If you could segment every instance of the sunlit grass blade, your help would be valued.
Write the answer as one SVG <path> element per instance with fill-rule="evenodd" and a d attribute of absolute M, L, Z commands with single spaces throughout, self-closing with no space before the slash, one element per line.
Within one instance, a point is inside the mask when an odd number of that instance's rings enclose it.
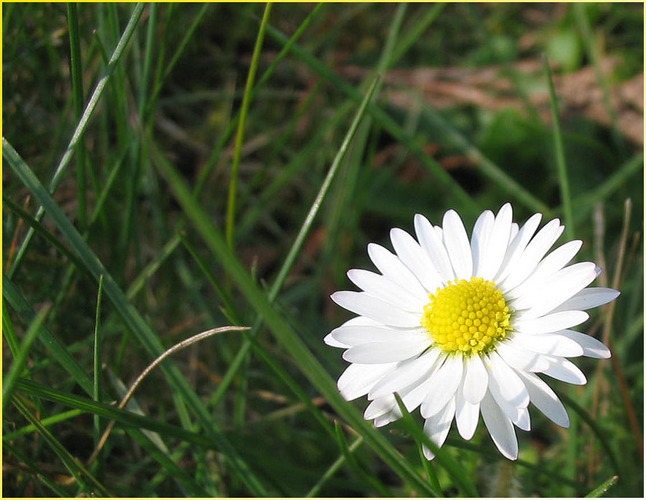
<path fill-rule="evenodd" d="M 155 357 L 161 354 L 164 350 L 159 338 L 152 330 L 128 300 L 124 293 L 47 191 L 9 143 L 3 137 L 3 156 L 15 173 L 43 206 L 64 236 L 79 256 L 85 267 L 97 281 L 102 274 L 104 278 L 104 290 L 125 323 L 150 354 Z M 263 495 L 266 491 L 261 482 L 218 428 L 207 410 L 176 366 L 171 361 L 161 367 L 169 382 L 193 412 L 206 434 L 218 441 L 220 450 L 227 456 L 234 470 L 255 495 Z M 88 390 L 92 392 L 92 384 L 90 380 Z"/>
<path fill-rule="evenodd" d="M 25 366 L 32 344 L 41 331 L 42 326 L 51 308 L 51 304 L 45 304 L 39 311 L 27 330 L 16 356 L 3 378 L 2 391 L 2 408 L 4 413 L 6 407 L 12 396 L 15 385 Z"/>
<path fill-rule="evenodd" d="M 389 466 L 407 482 L 424 494 L 430 492 L 428 486 L 387 440 L 368 423 L 361 416 L 355 409 L 344 400 L 337 390 L 335 382 L 306 346 L 292 327 L 272 306 L 265 293 L 257 285 L 228 246 L 224 237 L 214 225 L 211 218 L 196 201 L 184 180 L 172 166 L 161 158 L 156 158 L 156 165 L 166 179 L 170 187 L 185 213 L 213 254 L 251 305 L 262 318 L 275 337 L 290 354 L 300 369 L 317 389 L 321 392 L 340 415 L 363 436 L 365 440 Z M 368 101 L 365 98 L 359 111 L 363 112 Z M 150 150 L 151 155 L 155 155 L 155 151 Z"/>
<path fill-rule="evenodd" d="M 233 248 L 234 231 L 238 174 L 240 161 L 247 115 L 251 99 L 251 94 L 266 29 L 271 11 L 272 3 L 268 2 L 265 7 L 264 13 L 260 25 L 245 86 L 245 90 L 243 95 L 234 148 L 234 155 L 232 160 L 227 209 L 226 230 L 226 236 L 229 246 Z"/>
<path fill-rule="evenodd" d="M 573 214 L 569 180 L 563 142 L 563 136 L 560 123 L 558 102 L 555 90 L 550 66 L 546 56 L 544 54 L 543 59 L 543 66 L 545 75 L 548 85 L 553 126 L 553 137 L 560 191 L 560 196 L 563 215 L 565 226 L 565 232 L 568 240 L 573 240 L 575 227 Z"/>
<path fill-rule="evenodd" d="M 97 84 L 89 100 L 70 140 L 66 150 L 57 166 L 49 185 L 49 191 L 54 192 L 62 179 L 63 174 L 71 161 L 78 145 L 101 98 L 108 82 L 119 62 L 136 28 L 145 6 L 144 4 L 136 4 L 133 10 L 128 23 L 119 42 L 111 56 L 104 74 Z M 33 235 L 33 230 L 29 230 L 17 254 L 12 267 L 8 273 L 11 278 L 20 265 Z M 42 205 L 38 211 L 35 218 L 39 221 L 44 212 Z"/>

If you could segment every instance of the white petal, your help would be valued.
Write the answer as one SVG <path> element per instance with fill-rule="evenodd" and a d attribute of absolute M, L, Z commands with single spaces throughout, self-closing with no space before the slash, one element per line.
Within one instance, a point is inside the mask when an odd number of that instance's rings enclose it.
<path fill-rule="evenodd" d="M 344 323 L 339 327 L 328 334 L 324 339 L 325 343 L 331 346 L 336 347 L 346 348 L 350 346 L 342 342 L 335 338 L 334 332 L 340 328 L 348 326 L 381 326 L 377 322 L 361 316 L 359 316 L 350 319 Z"/>
<path fill-rule="evenodd" d="M 421 413 L 422 417 L 427 418 L 435 414 L 443 408 L 446 404 L 455 394 L 458 388 L 462 378 L 463 368 L 463 361 L 461 356 L 447 356 L 445 362 L 432 374 L 431 378 L 433 382 L 430 388 L 427 396 L 424 400 L 421 407 Z"/>
<path fill-rule="evenodd" d="M 489 432 L 494 443 L 502 454 L 507 458 L 511 460 L 516 460 L 518 456 L 518 445 L 512 422 L 505 415 L 488 392 L 482 400 L 480 410 L 482 414 L 484 422 Z"/>
<path fill-rule="evenodd" d="M 343 353 L 343 359 L 352 363 L 373 364 L 377 364 L 401 361 L 416 356 L 425 350 L 429 344 L 428 340 L 420 339 L 413 339 L 405 341 L 380 342 L 368 343 L 351 347 Z"/>
<path fill-rule="evenodd" d="M 531 274 L 522 284 L 507 292 L 506 296 L 509 298 L 518 298 L 546 281 L 550 281 L 553 275 L 564 267 L 567 263 L 571 261 L 581 247 L 582 241 L 577 240 L 566 243 L 550 253 L 539 263 Z"/>
<path fill-rule="evenodd" d="M 514 307 L 521 309 L 530 308 L 523 316 L 525 318 L 541 316 L 551 311 L 591 283 L 595 278 L 595 264 L 590 262 L 581 262 L 573 265 L 559 271 L 550 277 L 548 281 L 537 287 L 533 293 L 528 293 L 512 303 Z"/>
<path fill-rule="evenodd" d="M 429 302 L 428 293 L 422 292 L 417 295 L 411 293 L 386 277 L 370 271 L 358 269 L 351 269 L 347 274 L 350 280 L 367 293 L 371 295 L 387 302 L 405 311 L 422 313 L 424 306 Z"/>
<path fill-rule="evenodd" d="M 556 356 L 571 357 L 576 357 L 584 354 L 584 349 L 576 342 L 558 333 L 556 334 L 538 334 L 534 335 L 530 334 L 519 334 L 514 337 L 514 341 L 515 345 L 521 346 L 534 352 Z"/>
<path fill-rule="evenodd" d="M 384 301 L 371 296 L 364 292 L 340 291 L 331 295 L 332 300 L 342 307 L 350 311 L 377 321 L 385 325 L 400 327 L 416 327 L 420 325 L 421 318 L 420 314 L 404 311 Z"/>
<path fill-rule="evenodd" d="M 479 216 L 474 225 L 471 237 L 471 247 L 473 262 L 473 275 L 482 277 L 482 269 L 486 266 L 487 250 L 493 230 L 495 218 L 493 214 L 490 210 L 486 210 Z"/>
<path fill-rule="evenodd" d="M 563 358 L 544 356 L 550 360 L 550 366 L 547 370 L 543 370 L 542 373 L 550 376 L 555 379 L 577 385 L 582 385 L 586 384 L 587 380 L 585 376 L 578 367 L 568 360 Z"/>
<path fill-rule="evenodd" d="M 343 348 L 351 347 L 349 345 L 342 343 L 335 339 L 332 333 L 332 332 L 325 336 L 323 340 L 327 345 L 328 345 L 332 347 Z"/>
<path fill-rule="evenodd" d="M 611 352 L 604 344 L 595 338 L 586 334 L 580 332 L 569 330 L 564 330 L 558 333 L 576 342 L 582 347 L 584 356 L 600 359 L 606 359 L 611 357 Z"/>
<path fill-rule="evenodd" d="M 494 351 L 487 356 L 483 360 L 486 367 L 489 373 L 489 387 L 495 397 L 494 390 L 508 403 L 515 408 L 525 408 L 529 403 L 529 396 L 525 387 L 521 379 L 517 376 L 515 371 Z"/>
<path fill-rule="evenodd" d="M 494 280 L 497 283 L 501 283 L 509 275 L 510 271 L 514 269 L 518 260 L 519 260 L 541 221 L 542 214 L 533 214 L 519 230 L 515 231 L 515 236 L 511 239 L 501 266 Z M 511 229 L 514 229 L 513 224 Z"/>
<path fill-rule="evenodd" d="M 486 392 L 488 384 L 488 376 L 487 371 L 480 357 L 476 355 L 465 360 L 465 369 L 463 391 L 464 399 L 471 404 L 478 404 L 484 396 Z"/>
<path fill-rule="evenodd" d="M 415 276 L 398 257 L 382 246 L 372 243 L 367 246 L 369 256 L 380 272 L 386 277 L 414 295 L 418 297 L 427 293 L 419 281 Z"/>
<path fill-rule="evenodd" d="M 480 255 L 480 260 L 477 266 L 477 270 L 475 274 L 486 280 L 491 280 L 498 272 L 503 262 L 509 242 L 512 220 L 512 210 L 511 206 L 508 202 L 500 210 L 494 220 L 485 245 L 483 245 Z M 476 262 L 474 257 L 474 263 Z"/>
<path fill-rule="evenodd" d="M 423 327 L 417 328 L 394 328 L 382 326 L 342 326 L 333 330 L 330 334 L 337 342 L 349 347 L 366 343 L 383 342 L 417 340 L 427 339 L 430 346 L 430 339 L 427 332 Z"/>
<path fill-rule="evenodd" d="M 421 381 L 421 379 L 428 378 L 434 367 L 436 361 L 440 354 L 440 349 L 433 349 L 416 358 L 407 360 L 401 363 L 394 372 L 383 378 L 376 383 L 369 393 L 369 399 L 376 399 L 392 393 L 397 392 L 401 394 L 401 390 L 411 385 Z"/>
<path fill-rule="evenodd" d="M 443 220 L 443 228 L 444 246 L 446 247 L 448 255 L 457 278 L 469 280 L 472 276 L 473 266 L 471 251 L 468 237 L 462 221 L 457 213 L 453 210 L 450 210 L 445 213 Z"/>
<path fill-rule="evenodd" d="M 449 432 L 451 423 L 455 413 L 455 402 L 453 397 L 437 414 L 425 420 L 424 431 L 433 443 L 440 447 L 443 445 Z M 433 460 L 434 455 L 431 450 L 424 446 L 423 447 L 424 456 L 429 460 Z"/>
<path fill-rule="evenodd" d="M 540 261 L 558 238 L 563 230 L 558 219 L 554 219 L 544 226 L 534 237 L 529 243 L 521 255 L 509 270 L 509 274 L 502 284 L 502 290 L 505 292 L 514 288 L 523 282 L 534 270 L 539 261 Z"/>
<path fill-rule="evenodd" d="M 398 406 L 394 395 L 390 394 L 381 398 L 376 399 L 368 405 L 364 413 L 364 420 L 372 420 L 385 415 L 398 409 Z M 385 422 L 383 425 L 389 422 Z"/>
<path fill-rule="evenodd" d="M 424 216 L 417 214 L 414 219 L 415 230 L 420 244 L 426 253 L 445 284 L 454 279 L 455 277 L 446 249 L 442 241 L 441 229 L 439 235 L 428 220 Z"/>
<path fill-rule="evenodd" d="M 393 371 L 396 365 L 394 362 L 389 364 L 377 365 L 373 364 L 369 365 L 353 364 L 349 365 L 339 378 L 337 385 L 343 397 L 348 401 L 355 399 L 368 393 L 372 386 L 387 373 Z"/>
<path fill-rule="evenodd" d="M 556 395 L 546 383 L 537 376 L 531 373 L 517 372 L 524 381 L 530 396 L 531 402 L 546 416 L 555 423 L 560 426 L 565 428 L 569 427 L 569 418 L 566 410 L 561 402 Z"/>
<path fill-rule="evenodd" d="M 613 289 L 601 287 L 593 287 L 589 288 L 585 288 L 556 308 L 554 312 L 566 310 L 586 310 L 603 305 L 615 299 L 620 295 L 619 291 Z"/>
<path fill-rule="evenodd" d="M 458 430 L 462 438 L 469 441 L 473 436 L 477 427 L 480 411 L 480 403 L 473 404 L 465 400 L 465 399 L 462 395 L 464 391 L 459 391 L 456 395 L 456 422 Z"/>
<path fill-rule="evenodd" d="M 549 368 L 549 362 L 545 359 L 543 359 L 543 355 L 528 350 L 516 344 L 515 337 L 512 342 L 507 342 L 499 343 L 496 348 L 498 353 L 508 365 L 518 370 L 524 370 L 532 372 L 542 371 Z"/>
<path fill-rule="evenodd" d="M 442 281 L 432 262 L 411 235 L 400 229 L 396 228 L 391 230 L 390 235 L 393 246 L 400 259 L 412 272 L 428 292 L 434 292 L 438 287 L 442 285 Z M 424 293 L 424 298 L 427 299 L 428 295 Z"/>
<path fill-rule="evenodd" d="M 514 328 L 519 332 L 531 334 L 546 333 L 550 333 L 581 324 L 589 318 L 589 315 L 583 311 L 563 311 L 532 319 L 524 320 L 522 317 L 514 322 Z"/>

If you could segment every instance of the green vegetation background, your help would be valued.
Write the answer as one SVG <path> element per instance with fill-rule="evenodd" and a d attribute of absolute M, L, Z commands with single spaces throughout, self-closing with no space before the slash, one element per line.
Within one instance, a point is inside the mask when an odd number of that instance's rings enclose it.
<path fill-rule="evenodd" d="M 3 3 L 3 496 L 499 496 L 643 496 L 643 153 L 643 6 L 639 4 L 274 4 L 125 4 Z M 377 431 L 361 419 L 366 399 L 344 403 L 333 386 L 345 365 L 338 350 L 323 345 L 322 337 L 349 316 L 329 301 L 330 292 L 351 287 L 344 273 L 349 267 L 371 268 L 365 249 L 371 240 L 388 246 L 388 229 L 396 226 L 411 231 L 415 212 L 438 224 L 445 209 L 458 209 L 470 229 L 479 211 L 497 208 L 511 200 L 519 223 L 538 210 L 567 224 L 565 237 L 585 240 L 580 260 L 595 260 L 604 270 L 598 282 L 624 292 L 615 305 L 593 312 L 584 329 L 612 345 L 613 361 L 575 360 L 590 380 L 583 388 L 551 382 L 565 401 L 573 426 L 560 430 L 533 408 L 531 433 L 518 430 L 521 460 L 509 463 L 497 453 L 481 422 L 474 441 L 465 444 L 453 430 L 439 457 L 430 464 L 420 458 L 419 413 Z M 124 411 L 114 405 L 149 363 L 168 348 L 200 332 L 228 324 L 254 328 L 217 334 L 174 354 L 146 378 Z M 111 419 L 117 423 L 94 461 L 88 461 Z M 551 102 L 544 54 L 551 69 L 557 100 Z M 550 103 L 558 106 L 560 127 L 555 125 Z"/>

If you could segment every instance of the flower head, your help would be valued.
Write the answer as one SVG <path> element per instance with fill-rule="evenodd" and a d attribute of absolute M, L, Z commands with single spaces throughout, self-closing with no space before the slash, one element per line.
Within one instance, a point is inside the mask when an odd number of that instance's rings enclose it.
<path fill-rule="evenodd" d="M 610 358 L 608 347 L 592 337 L 571 329 L 589 319 L 585 310 L 613 301 L 620 293 L 610 288 L 588 287 L 601 270 L 591 261 L 567 265 L 581 248 L 582 241 L 571 241 L 547 253 L 565 229 L 556 218 L 537 231 L 542 216 L 536 213 L 520 227 L 512 221 L 512 206 L 506 203 L 495 216 L 491 211 L 482 212 L 475 224 L 470 241 L 459 215 L 451 209 L 445 213 L 442 226 L 434 226 L 420 214 L 413 219 L 417 240 L 401 229 L 392 229 L 390 235 L 395 254 L 376 244 L 368 245 L 368 254 L 380 273 L 356 269 L 349 270 L 348 278 L 363 291 L 338 291 L 331 296 L 337 304 L 358 315 L 326 335 L 326 344 L 346 349 L 342 357 L 351 363 L 337 382 L 341 393 L 348 401 L 367 394 L 370 402 L 363 417 L 381 427 L 403 416 L 393 394 L 397 392 L 408 412 L 420 407 L 425 432 L 436 445 L 442 447 L 454 418 L 460 435 L 468 441 L 474 435 L 480 414 L 496 446 L 505 457 L 516 460 L 519 451 L 514 426 L 530 430 L 529 402 L 563 428 L 570 426 L 567 412 L 554 392 L 537 374 L 580 385 L 587 383 L 584 374 L 567 358 L 580 356 Z M 433 452 L 424 448 L 426 458 L 433 459 Z"/>

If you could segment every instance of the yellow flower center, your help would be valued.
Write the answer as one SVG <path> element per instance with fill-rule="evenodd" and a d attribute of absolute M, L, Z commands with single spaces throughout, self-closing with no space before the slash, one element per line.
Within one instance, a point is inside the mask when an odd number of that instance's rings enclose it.
<path fill-rule="evenodd" d="M 421 324 L 428 330 L 436 346 L 447 352 L 461 353 L 466 356 L 477 354 L 483 355 L 494 349 L 496 343 L 505 339 L 512 328 L 510 322 L 511 312 L 501 291 L 497 289 L 492 281 L 486 281 L 482 278 L 474 277 L 469 281 L 459 280 L 451 282 L 444 288 L 438 288 L 435 293 L 429 294 L 430 301 L 424 308 Z"/>

